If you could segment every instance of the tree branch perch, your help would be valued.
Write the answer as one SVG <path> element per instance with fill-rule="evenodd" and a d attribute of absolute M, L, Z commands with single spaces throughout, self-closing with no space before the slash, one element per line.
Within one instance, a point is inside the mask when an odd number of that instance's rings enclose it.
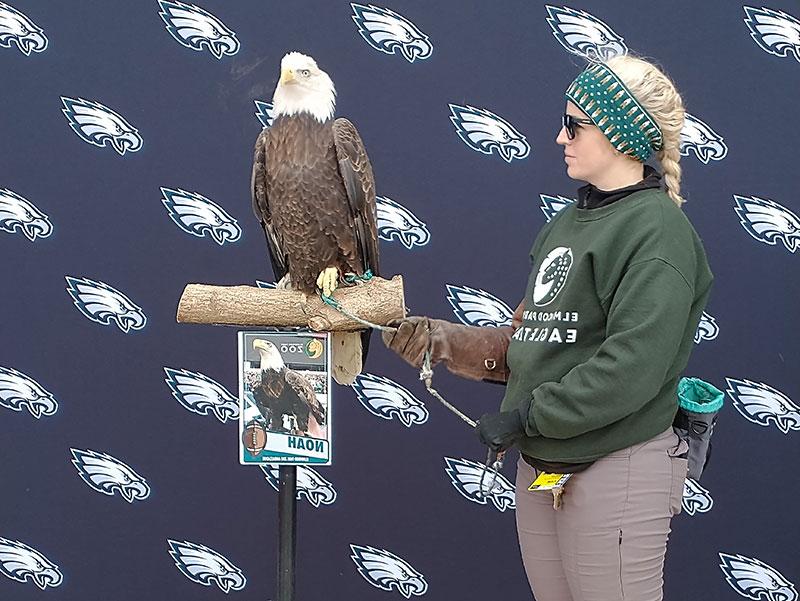
<path fill-rule="evenodd" d="M 179 323 L 193 323 L 263 327 L 306 327 L 316 331 L 351 331 L 364 329 L 363 325 L 351 319 L 323 302 L 318 295 L 308 295 L 292 290 L 269 289 L 250 286 L 219 286 L 200 284 L 187 284 L 180 299 L 176 318 Z M 396 275 L 390 281 L 377 277 L 356 285 L 337 288 L 333 296 L 347 311 L 374 324 L 386 325 L 393 320 L 405 318 L 405 307 L 402 276 Z"/>

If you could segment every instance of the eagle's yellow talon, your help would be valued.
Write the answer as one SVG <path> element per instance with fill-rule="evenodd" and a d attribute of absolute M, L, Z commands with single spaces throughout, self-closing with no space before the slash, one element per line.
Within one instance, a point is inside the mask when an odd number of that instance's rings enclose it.
<path fill-rule="evenodd" d="M 336 289 L 338 281 L 338 269 L 334 267 L 330 267 L 323 270 L 319 275 L 317 279 L 317 286 L 322 289 L 324 295 L 330 297 L 334 290 Z"/>

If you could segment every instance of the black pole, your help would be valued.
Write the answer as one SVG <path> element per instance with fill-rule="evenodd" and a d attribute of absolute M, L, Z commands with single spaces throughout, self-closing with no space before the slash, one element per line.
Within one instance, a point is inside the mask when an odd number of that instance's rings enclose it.
<path fill-rule="evenodd" d="M 277 590 L 277 601 L 294 601 L 296 553 L 296 466 L 290 465 L 281 465 L 279 469 L 280 485 L 278 505 L 279 530 L 278 541 L 278 567 Z"/>

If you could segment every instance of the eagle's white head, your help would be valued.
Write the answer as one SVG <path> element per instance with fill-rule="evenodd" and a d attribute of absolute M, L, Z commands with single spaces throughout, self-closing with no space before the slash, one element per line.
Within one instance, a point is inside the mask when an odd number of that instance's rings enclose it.
<path fill-rule="evenodd" d="M 285 364 L 281 355 L 276 345 L 269 341 L 262 339 L 257 339 L 252 342 L 253 349 L 258 351 L 260 356 L 260 366 L 261 370 L 268 369 L 278 370 L 284 368 Z"/>
<path fill-rule="evenodd" d="M 281 62 L 281 76 L 273 97 L 273 110 L 276 118 L 281 115 L 289 116 L 303 112 L 309 113 L 319 121 L 324 122 L 332 118 L 334 113 L 336 91 L 333 83 L 328 74 L 319 68 L 313 58 L 297 52 L 290 52 L 284 56 Z"/>

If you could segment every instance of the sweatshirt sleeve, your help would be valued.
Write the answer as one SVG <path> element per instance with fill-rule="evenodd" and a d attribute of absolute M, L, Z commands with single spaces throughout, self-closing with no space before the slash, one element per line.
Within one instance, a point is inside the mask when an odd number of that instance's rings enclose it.
<path fill-rule="evenodd" d="M 637 411 L 657 395 L 676 356 L 687 326 L 694 295 L 692 287 L 676 268 L 662 259 L 655 258 L 630 266 L 615 291 L 608 311 L 605 340 L 590 359 L 574 367 L 558 382 L 546 382 L 534 389 L 526 426 L 528 436 L 541 436 L 560 439 L 570 438 L 611 424 Z"/>

